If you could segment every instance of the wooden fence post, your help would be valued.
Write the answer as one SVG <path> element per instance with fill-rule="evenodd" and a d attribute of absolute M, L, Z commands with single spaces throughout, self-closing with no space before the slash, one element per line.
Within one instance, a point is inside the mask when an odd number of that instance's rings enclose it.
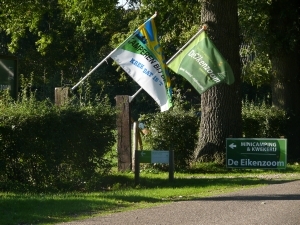
<path fill-rule="evenodd" d="M 56 87 L 55 90 L 55 105 L 60 106 L 64 104 L 68 101 L 69 93 L 69 88 L 67 87 L 61 88 L 63 87 Z"/>
<path fill-rule="evenodd" d="M 133 173 L 135 170 L 135 152 L 139 150 L 143 150 L 143 148 L 141 136 L 141 132 L 139 126 L 139 122 L 134 122 L 133 125 L 133 138 L 134 142 L 132 152 L 132 167 Z"/>
<path fill-rule="evenodd" d="M 131 172 L 132 168 L 132 164 L 131 143 L 131 126 L 129 96 L 125 95 L 118 95 L 114 98 L 116 99 L 117 117 L 117 140 L 118 162 L 118 171 L 123 172 L 130 170 Z"/>

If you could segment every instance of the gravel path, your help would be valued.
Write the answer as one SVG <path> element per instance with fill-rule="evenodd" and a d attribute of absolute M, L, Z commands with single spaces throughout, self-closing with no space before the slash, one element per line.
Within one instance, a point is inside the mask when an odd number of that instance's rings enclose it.
<path fill-rule="evenodd" d="M 60 225 L 151 225 L 300 225 L 300 180 L 277 184 L 273 184 L 257 188 L 250 189 L 212 197 L 198 199 L 191 201 L 181 201 L 146 209 L 142 209 L 102 216 L 79 221 L 59 224 Z"/>

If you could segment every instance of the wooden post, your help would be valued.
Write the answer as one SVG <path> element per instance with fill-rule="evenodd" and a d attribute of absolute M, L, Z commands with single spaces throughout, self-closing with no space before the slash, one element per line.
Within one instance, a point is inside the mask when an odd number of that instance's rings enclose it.
<path fill-rule="evenodd" d="M 134 170 L 135 176 L 135 185 L 138 185 L 139 183 L 139 179 L 140 167 L 140 163 L 138 151 L 136 149 L 135 154 L 135 172 Z"/>
<path fill-rule="evenodd" d="M 133 138 L 134 144 L 133 142 L 132 157 L 132 169 L 134 173 L 135 170 L 135 153 L 138 149 L 138 144 L 137 137 L 138 127 L 137 122 L 134 122 L 133 125 Z"/>
<path fill-rule="evenodd" d="M 169 152 L 169 181 L 173 181 L 174 179 L 174 167 L 175 169 L 174 160 L 174 152 L 175 151 L 171 150 Z"/>
<path fill-rule="evenodd" d="M 132 153 L 132 165 L 133 163 L 132 167 L 134 173 L 135 170 L 135 152 L 138 150 L 143 150 L 143 148 L 141 136 L 141 131 L 138 124 L 140 123 L 138 122 L 134 122 L 133 125 L 133 137 L 134 143 Z"/>
<path fill-rule="evenodd" d="M 116 101 L 116 106 L 118 111 L 117 116 L 117 137 L 118 163 L 118 171 L 123 172 L 130 170 L 132 170 L 131 143 L 131 126 L 130 113 L 129 96 L 123 95 L 119 95 L 115 97 Z"/>
<path fill-rule="evenodd" d="M 55 105 L 60 106 L 64 104 L 68 101 L 69 92 L 69 88 L 67 87 L 63 88 L 59 87 L 56 87 L 55 90 Z"/>
<path fill-rule="evenodd" d="M 137 138 L 139 146 L 140 147 L 139 150 L 143 150 L 143 145 L 141 135 L 141 129 L 140 131 L 139 127 L 137 127 Z"/>

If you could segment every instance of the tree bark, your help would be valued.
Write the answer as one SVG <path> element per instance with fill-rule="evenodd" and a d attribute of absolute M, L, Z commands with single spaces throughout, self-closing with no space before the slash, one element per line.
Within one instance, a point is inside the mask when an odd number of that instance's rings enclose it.
<path fill-rule="evenodd" d="M 282 52 L 284 53 L 278 54 L 271 58 L 271 62 L 272 66 L 273 76 L 271 84 L 272 92 L 272 105 L 277 108 L 289 111 L 293 111 L 295 113 L 299 113 L 299 99 L 300 95 L 299 90 L 300 85 L 299 72 L 299 65 L 297 54 L 293 53 L 286 53 Z"/>
<path fill-rule="evenodd" d="M 269 31 L 272 35 L 273 39 L 271 39 L 270 56 L 273 76 L 271 84 L 272 92 L 272 105 L 278 109 L 285 110 L 287 114 L 288 121 L 287 122 L 287 127 L 285 136 L 288 140 L 288 158 L 293 160 L 296 158 L 300 158 L 300 154 L 298 141 L 300 134 L 300 106 L 299 102 L 300 98 L 300 83 L 299 50 L 300 46 L 299 41 L 299 14 L 297 14 L 297 9 L 300 10 L 300 5 L 299 1 L 294 0 L 287 2 L 283 0 L 274 0 L 271 5 L 269 27 Z"/>
<path fill-rule="evenodd" d="M 298 59 L 297 54 L 282 53 L 277 55 L 271 59 L 273 73 L 273 77 L 271 85 L 272 91 L 272 104 L 275 108 L 283 110 L 287 113 L 287 127 L 285 136 L 288 140 L 288 159 L 300 158 L 299 144 L 300 128 L 300 117 L 299 119 L 300 112 L 300 107 L 299 103 L 300 97 L 300 72 Z"/>
<path fill-rule="evenodd" d="M 195 151 L 195 159 L 208 161 L 215 160 L 226 151 L 226 138 L 230 137 L 230 136 L 238 138 L 242 136 L 241 100 L 240 79 L 241 69 L 239 55 L 239 33 L 237 9 L 237 0 L 205 0 L 203 2 L 201 14 L 201 21 L 208 25 L 208 35 L 221 53 L 231 66 L 235 76 L 235 81 L 233 85 L 219 84 L 204 92 L 201 96 L 201 119 L 199 137 L 197 147 Z"/>

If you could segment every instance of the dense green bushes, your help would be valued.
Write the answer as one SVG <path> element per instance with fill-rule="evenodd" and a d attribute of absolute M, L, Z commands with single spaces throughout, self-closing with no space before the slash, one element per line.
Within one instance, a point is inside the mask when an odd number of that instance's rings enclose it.
<path fill-rule="evenodd" d="M 161 112 L 150 114 L 145 115 L 141 115 L 140 120 L 144 122 L 150 131 L 150 133 L 143 138 L 146 145 L 149 150 L 173 150 L 175 163 L 176 168 L 187 168 L 193 159 L 193 155 L 198 135 L 199 124 L 200 120 L 199 113 L 193 109 L 185 99 L 185 96 L 180 93 L 180 90 L 178 90 L 173 93 L 173 108 L 165 112 L 161 113 Z"/>
<path fill-rule="evenodd" d="M 175 164 L 177 168 L 185 168 L 188 166 L 192 159 L 196 141 L 198 137 L 199 119 L 194 112 L 191 111 L 187 112 L 174 110 L 170 110 L 170 111 L 162 113 L 158 113 L 155 115 L 151 114 L 147 115 L 147 120 L 144 116 L 147 126 L 148 124 L 150 128 L 150 133 L 144 138 L 148 145 L 152 150 L 174 150 L 174 156 Z"/>
<path fill-rule="evenodd" d="M 243 105 L 242 109 L 243 131 L 243 136 L 249 138 L 278 138 L 286 135 L 286 129 L 287 117 L 285 111 L 276 109 L 276 108 L 267 105 L 263 103 L 259 104 L 250 103 L 246 101 Z"/>
<path fill-rule="evenodd" d="M 115 111 L 107 102 L 100 102 L 96 105 L 84 104 L 72 104 L 61 107 L 55 106 L 48 101 L 37 102 L 32 96 L 17 102 L 9 101 L 5 98 L 0 101 L 0 189 L 5 190 L 28 191 L 32 190 L 36 191 L 67 190 L 78 190 L 91 186 L 99 174 L 106 173 L 110 168 L 109 161 L 104 158 L 105 154 L 110 151 L 116 140 L 114 134 L 115 124 Z"/>
<path fill-rule="evenodd" d="M 184 110 L 179 108 L 162 113 L 151 114 L 142 116 L 142 120 L 144 120 L 149 127 L 150 133 L 144 139 L 149 149 L 157 149 L 166 150 L 173 149 L 175 153 L 175 162 L 176 166 L 182 168 L 188 166 L 192 159 L 198 136 L 198 132 L 200 119 L 196 114 L 194 110 Z M 286 132 L 286 127 L 287 117 L 285 112 L 274 108 L 263 103 L 261 104 L 256 104 L 248 102 L 244 102 L 242 108 L 243 130 L 243 137 L 252 138 L 278 138 L 281 136 L 285 136 Z"/>
<path fill-rule="evenodd" d="M 89 190 L 96 189 L 101 180 L 102 175 L 111 170 L 112 159 L 106 159 L 105 155 L 112 150 L 115 143 L 116 112 L 107 101 L 100 101 L 96 104 L 88 104 L 72 102 L 61 107 L 57 107 L 48 101 L 37 101 L 32 94 L 23 93 L 21 99 L 16 102 L 4 95 L 0 101 L 0 191 L 56 191 Z M 151 132 L 143 138 L 148 150 L 175 150 L 175 164 L 177 169 L 187 168 L 192 160 L 198 137 L 200 118 L 194 109 L 187 107 L 187 103 L 177 97 L 173 108 L 166 112 L 142 115 L 141 118 Z M 275 109 L 264 104 L 257 104 L 245 102 L 242 109 L 243 127 L 243 137 L 254 138 L 277 138 L 286 134 L 285 130 L 287 119 L 285 112 Z"/>

